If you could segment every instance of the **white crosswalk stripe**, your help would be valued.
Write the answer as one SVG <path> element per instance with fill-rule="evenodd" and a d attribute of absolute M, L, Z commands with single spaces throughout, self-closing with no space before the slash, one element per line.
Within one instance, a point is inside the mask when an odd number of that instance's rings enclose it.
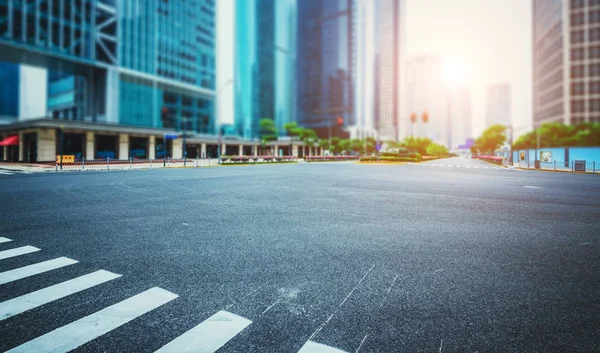
<path fill-rule="evenodd" d="M 13 173 L 14 172 L 4 170 L 0 170 L 0 175 L 12 175 Z"/>
<path fill-rule="evenodd" d="M 157 287 L 150 289 L 74 322 L 61 327 L 12 349 L 7 352 L 14 353 L 24 353 L 45 352 L 54 353 L 70 351 L 131 321 L 165 304 L 178 297 L 178 295 Z"/>
<path fill-rule="evenodd" d="M 4 302 L 0 303 L 0 321 L 11 317 L 67 296 L 109 281 L 116 278 L 121 277 L 121 275 L 112 273 L 104 270 L 100 270 L 95 272 L 45 288 L 39 290 Z"/>
<path fill-rule="evenodd" d="M 38 251 L 41 249 L 31 246 L 24 246 L 22 247 L 17 248 L 1 251 L 0 252 L 0 260 L 9 258 L 22 255 L 27 254 Z"/>
<path fill-rule="evenodd" d="M 347 353 L 347 352 L 322 344 L 310 340 L 306 342 L 306 343 L 300 350 L 298 353 Z"/>
<path fill-rule="evenodd" d="M 4 284 L 21 279 L 46 272 L 66 266 L 73 264 L 78 263 L 78 261 L 65 257 L 55 259 L 46 261 L 30 265 L 7 271 L 0 273 L 0 284 Z"/>
<path fill-rule="evenodd" d="M 252 323 L 250 320 L 226 311 L 220 311 L 193 328 L 156 351 L 156 353 L 211 353 L 216 351 Z"/>
<path fill-rule="evenodd" d="M 11 239 L 3 237 L 0 237 L 0 243 L 3 243 L 12 241 Z"/>

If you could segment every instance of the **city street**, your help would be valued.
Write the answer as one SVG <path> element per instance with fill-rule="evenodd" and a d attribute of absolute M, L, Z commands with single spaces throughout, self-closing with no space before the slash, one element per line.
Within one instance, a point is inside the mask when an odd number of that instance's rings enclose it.
<path fill-rule="evenodd" d="M 600 316 L 600 176 L 507 169 L 476 160 L 454 158 L 415 164 L 389 165 L 346 163 L 320 163 L 94 172 L 2 173 L 0 182 L 0 352 L 70 351 L 85 352 L 274 352 L 547 352 L 600 351 L 598 320 Z"/>

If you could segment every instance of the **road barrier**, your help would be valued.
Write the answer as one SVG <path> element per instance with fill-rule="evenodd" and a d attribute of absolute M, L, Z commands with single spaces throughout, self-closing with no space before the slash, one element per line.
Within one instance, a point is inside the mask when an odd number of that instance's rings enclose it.
<path fill-rule="evenodd" d="M 183 167 L 196 168 L 209 166 L 217 164 L 216 160 L 195 158 L 197 159 L 184 158 L 176 159 L 168 158 L 150 159 L 130 158 L 125 160 L 113 159 L 108 157 L 101 159 L 86 160 L 85 158 L 79 159 L 75 159 L 71 162 L 66 162 L 67 159 L 63 158 L 62 164 L 59 157 L 55 164 L 55 171 L 66 170 L 79 170 L 83 171 L 88 170 L 120 170 L 143 169 L 150 169 L 168 167 L 166 168 Z"/>
<path fill-rule="evenodd" d="M 600 173 L 600 162 L 594 161 L 577 160 L 575 161 L 560 161 L 556 160 L 552 161 L 521 161 L 514 163 L 514 166 L 524 169 L 534 169 L 547 170 L 571 172 L 588 173 Z"/>

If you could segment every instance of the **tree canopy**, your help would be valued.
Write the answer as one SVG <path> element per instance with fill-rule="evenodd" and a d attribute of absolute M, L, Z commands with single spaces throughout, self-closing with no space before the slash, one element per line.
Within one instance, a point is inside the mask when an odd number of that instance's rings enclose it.
<path fill-rule="evenodd" d="M 492 125 L 482 132 L 481 136 L 476 139 L 473 146 L 472 151 L 475 152 L 494 153 L 506 140 L 506 127 L 502 125 L 496 124 L 498 125 Z"/>
<path fill-rule="evenodd" d="M 269 118 L 262 118 L 259 123 L 259 127 L 260 131 L 259 131 L 261 142 L 263 145 L 270 141 L 276 141 L 278 138 L 278 131 L 273 120 Z"/>
<path fill-rule="evenodd" d="M 533 131 L 523 135 L 513 142 L 513 149 L 532 149 L 537 147 L 537 137 L 539 132 L 540 142 L 540 147 L 581 147 L 600 146 L 600 124 L 584 123 L 573 125 L 565 125 L 561 123 L 545 123 Z"/>

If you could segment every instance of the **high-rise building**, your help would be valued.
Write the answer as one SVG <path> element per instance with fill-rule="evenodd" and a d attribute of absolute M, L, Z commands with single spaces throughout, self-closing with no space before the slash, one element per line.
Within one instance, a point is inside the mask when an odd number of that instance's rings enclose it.
<path fill-rule="evenodd" d="M 406 79 L 403 74 L 403 60 L 405 43 L 404 38 L 405 0 L 377 0 L 377 22 L 376 40 L 377 46 L 376 67 L 379 72 L 375 75 L 377 88 L 375 98 L 375 103 L 377 110 L 375 114 L 376 120 L 375 124 L 382 140 L 395 140 L 399 138 L 400 130 L 406 126 L 408 122 L 400 120 L 400 112 L 401 82 Z"/>
<path fill-rule="evenodd" d="M 600 36 L 600 0 L 533 0 L 533 92 L 534 126 L 549 122 L 561 122 L 567 124 L 586 122 L 600 122 L 600 98 L 596 98 L 600 91 L 600 47 L 598 43 Z"/>
<path fill-rule="evenodd" d="M 486 90 L 486 127 L 496 124 L 507 126 L 511 125 L 511 91 L 509 83 L 497 83 L 488 86 Z"/>
<path fill-rule="evenodd" d="M 450 148 L 447 119 L 447 88 L 443 81 L 443 63 L 441 57 L 429 55 L 408 57 L 406 64 L 406 103 L 402 107 L 402 118 L 399 125 L 400 129 L 400 140 L 408 136 L 427 137 Z M 422 122 L 422 115 L 427 112 L 429 118 L 427 123 Z M 410 123 L 410 117 L 414 113 L 417 117 L 416 123 Z"/>
<path fill-rule="evenodd" d="M 18 159 L 53 160 L 58 152 L 58 130 L 63 126 L 64 153 L 90 159 L 103 157 L 128 158 L 134 153 L 136 157 L 153 158 L 167 154 L 177 158 L 183 154 L 181 141 L 163 140 L 163 135 L 170 131 L 185 131 L 192 135 L 185 153 L 190 157 L 201 154 L 216 155 L 216 139 L 210 140 L 217 130 L 212 101 L 215 87 L 215 0 L 175 1 L 151 0 L 124 1 L 108 0 L 91 0 L 36 2 L 9 0 L 0 2 L 0 61 L 4 80 L 0 81 L 1 137 L 16 134 L 20 137 Z"/>
<path fill-rule="evenodd" d="M 219 100 L 219 108 L 231 106 L 235 134 L 247 139 L 254 139 L 259 136 L 259 120 L 265 118 L 274 120 L 278 129 L 283 132 L 283 124 L 294 120 L 294 102 L 295 74 L 294 70 L 295 54 L 295 21 L 294 10 L 295 0 L 230 0 L 232 7 L 228 13 L 229 25 L 236 29 L 220 39 L 231 44 L 228 52 L 220 52 L 224 56 L 233 56 L 234 61 L 218 64 L 230 72 L 233 91 L 232 95 Z"/>
<path fill-rule="evenodd" d="M 451 87 L 447 88 L 447 111 L 447 118 L 446 129 L 447 135 L 446 144 L 450 150 L 456 151 L 459 145 L 466 143 L 468 139 L 472 138 L 472 118 L 471 97 L 470 92 L 467 87 L 462 86 L 458 87 Z"/>
<path fill-rule="evenodd" d="M 327 137 L 330 131 L 335 135 L 344 135 L 342 129 L 336 124 L 337 118 L 343 119 L 344 125 L 349 127 L 356 125 L 355 97 L 357 62 L 357 12 L 358 0 L 302 0 L 297 2 L 297 64 L 296 68 L 297 90 L 298 124 L 315 129 L 320 137 Z"/>

